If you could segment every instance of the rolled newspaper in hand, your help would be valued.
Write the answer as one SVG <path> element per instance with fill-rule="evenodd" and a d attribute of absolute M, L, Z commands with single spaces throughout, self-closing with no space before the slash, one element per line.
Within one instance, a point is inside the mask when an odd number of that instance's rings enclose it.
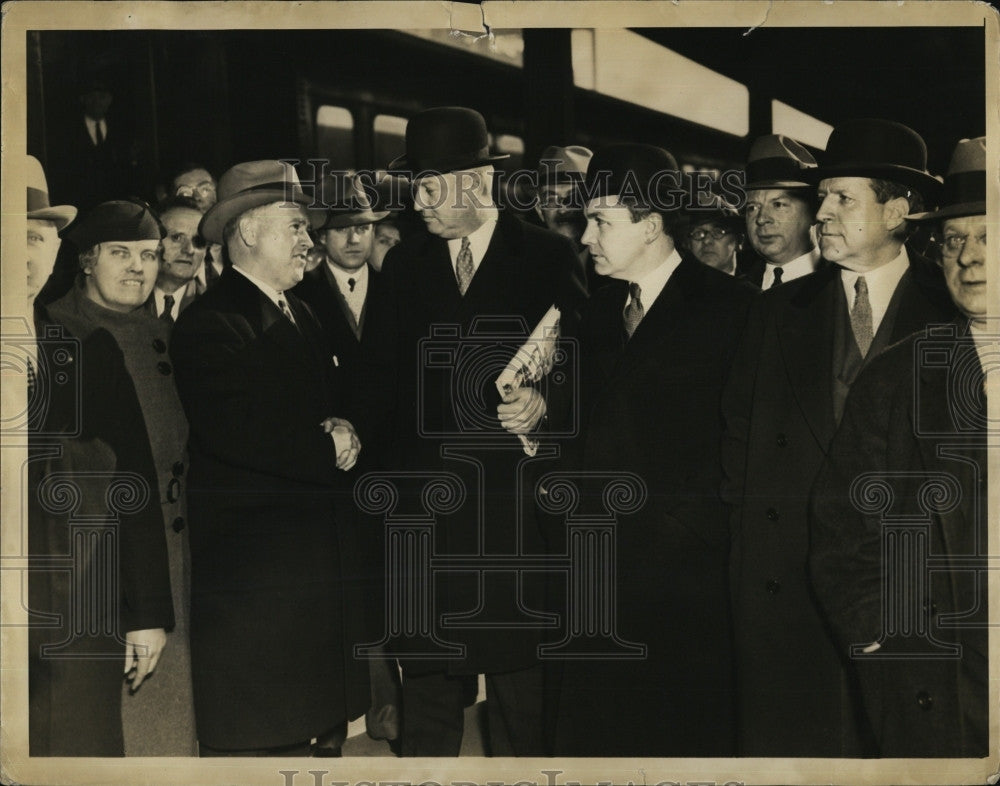
<path fill-rule="evenodd" d="M 516 352 L 511 360 L 498 377 L 495 384 L 501 396 L 505 397 L 525 385 L 537 382 L 550 372 L 554 364 L 559 335 L 560 311 L 553 305 L 542 318 L 527 340 Z M 518 434 L 526 455 L 536 456 L 539 442 L 525 435 Z"/>

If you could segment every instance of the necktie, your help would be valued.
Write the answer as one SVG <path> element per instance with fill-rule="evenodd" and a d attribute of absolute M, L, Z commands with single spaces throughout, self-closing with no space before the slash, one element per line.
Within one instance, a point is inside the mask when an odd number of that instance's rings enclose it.
<path fill-rule="evenodd" d="M 27 386 L 28 401 L 30 406 L 30 404 L 34 396 L 34 392 L 37 384 L 37 375 L 34 363 L 30 357 L 26 358 Z"/>
<path fill-rule="evenodd" d="M 171 326 L 174 324 L 174 318 L 172 313 L 175 300 L 172 295 L 164 295 L 164 305 L 163 310 L 160 316 L 161 320 Z"/>
<path fill-rule="evenodd" d="M 456 262 L 456 276 L 460 293 L 465 294 L 473 277 L 475 272 L 469 240 L 466 236 L 462 241 L 461 247 Z"/>
<path fill-rule="evenodd" d="M 352 277 L 348 279 L 349 291 L 353 293 L 357 282 L 355 281 L 357 280 Z"/>
<path fill-rule="evenodd" d="M 641 287 L 636 283 L 633 282 L 629 284 L 629 289 L 631 297 L 630 301 L 626 307 L 623 314 L 625 331 L 630 339 L 644 315 L 644 308 L 641 302 Z"/>
<path fill-rule="evenodd" d="M 288 318 L 291 323 L 297 327 L 295 319 L 286 300 L 282 297 L 281 297 L 279 292 L 278 305 L 283 314 Z"/>
<path fill-rule="evenodd" d="M 866 356 L 873 339 L 873 319 L 867 284 L 863 276 L 859 276 L 855 283 L 856 296 L 850 315 L 852 329 L 862 357 Z"/>
<path fill-rule="evenodd" d="M 783 269 L 780 265 L 773 268 L 773 279 L 771 287 L 779 286 L 782 282 Z"/>

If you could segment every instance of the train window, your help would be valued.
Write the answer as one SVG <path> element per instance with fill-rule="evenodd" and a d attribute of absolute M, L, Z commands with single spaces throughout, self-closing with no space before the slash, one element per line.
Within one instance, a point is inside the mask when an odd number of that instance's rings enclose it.
<path fill-rule="evenodd" d="M 828 139 L 833 129 L 831 125 L 777 100 L 772 100 L 771 104 L 772 112 L 772 133 L 788 135 L 804 144 L 809 145 L 820 150 L 825 150 Z"/>
<path fill-rule="evenodd" d="M 739 136 L 749 134 L 749 91 L 746 86 L 629 30 L 595 29 L 576 29 L 571 36 L 574 82 L 578 86 Z"/>
<path fill-rule="evenodd" d="M 505 134 L 498 134 L 495 139 L 495 149 L 498 154 L 507 154 L 511 157 L 504 161 L 498 162 L 498 166 L 508 171 L 514 171 L 521 168 L 523 164 L 524 152 L 524 143 L 522 138 L 517 136 Z"/>
<path fill-rule="evenodd" d="M 350 110 L 340 106 L 322 105 L 317 109 L 316 122 L 316 147 L 319 157 L 329 160 L 329 170 L 344 170 L 356 168 L 353 130 L 354 132 L 354 119 Z"/>
<path fill-rule="evenodd" d="M 384 114 L 377 114 L 373 122 L 374 144 L 374 159 L 376 167 L 384 167 L 395 158 L 404 154 L 405 150 L 405 133 L 408 120 L 404 117 Z"/>

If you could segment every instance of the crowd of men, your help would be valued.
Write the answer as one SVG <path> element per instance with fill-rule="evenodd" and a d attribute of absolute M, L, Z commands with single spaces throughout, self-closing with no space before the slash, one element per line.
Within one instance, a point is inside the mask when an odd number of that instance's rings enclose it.
<path fill-rule="evenodd" d="M 493 756 L 986 756 L 988 737 L 986 620 L 986 384 L 987 356 L 985 138 L 960 140 L 943 182 L 927 171 L 927 146 L 914 130 L 886 119 L 844 121 L 817 157 L 792 138 L 773 134 L 754 140 L 745 167 L 745 202 L 677 205 L 664 174 L 681 171 L 672 153 L 652 145 L 552 146 L 540 156 L 535 209 L 523 216 L 496 201 L 486 122 L 472 109 L 440 106 L 409 119 L 404 154 L 386 167 L 409 181 L 413 207 L 400 216 L 377 204 L 378 189 L 345 172 L 328 176 L 319 201 L 289 164 L 275 160 L 238 163 L 218 178 L 194 163 L 175 175 L 157 208 L 123 196 L 83 211 L 50 203 L 45 173 L 34 158 L 28 165 L 28 296 L 37 335 L 26 360 L 29 399 L 46 398 L 33 412 L 29 468 L 29 544 L 41 567 L 31 573 L 29 610 L 61 625 L 33 625 L 30 638 L 31 755 L 340 756 L 349 721 L 365 715 L 368 733 L 404 756 L 458 756 L 478 676 L 486 675 L 487 751 Z M 552 513 L 558 477 L 577 484 L 579 517 L 612 519 L 610 563 L 590 563 L 588 581 L 608 580 L 610 631 L 571 617 L 586 591 L 554 567 L 573 548 L 565 515 Z M 483 341 L 487 321 L 504 320 L 503 362 L 554 309 L 572 374 L 497 388 L 497 355 L 456 382 L 456 364 Z M 899 589 L 918 617 L 904 625 L 886 617 L 890 569 L 884 545 L 891 519 L 922 517 L 935 579 Z M 406 614 L 429 610 L 430 629 L 393 615 L 404 590 L 392 572 L 390 524 L 431 521 L 429 541 L 406 541 L 408 552 L 450 558 Z M 72 281 L 46 287 L 64 234 L 78 251 Z M 635 482 L 638 504 L 611 511 L 606 483 Z M 110 520 L 111 541 L 73 536 L 86 516 Z M 570 626 L 589 630 L 591 652 L 558 654 Z M 444 329 L 455 346 L 448 370 L 424 350 Z M 382 479 L 393 504 L 376 515 L 361 485 Z M 100 584 L 111 596 L 82 621 L 79 599 Z M 73 509 L 53 504 L 57 477 L 76 485 Z M 930 480 L 953 488 L 953 505 L 927 503 Z M 893 501 L 881 508 L 857 485 L 867 477 Z M 74 572 L 44 570 L 46 558 L 73 553 Z M 428 479 L 454 484 L 449 500 L 428 491 Z M 54 384 L 58 364 L 80 387 Z"/>

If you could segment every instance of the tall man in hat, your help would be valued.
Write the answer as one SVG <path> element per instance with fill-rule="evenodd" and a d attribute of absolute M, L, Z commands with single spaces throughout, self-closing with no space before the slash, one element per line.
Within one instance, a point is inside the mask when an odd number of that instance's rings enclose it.
<path fill-rule="evenodd" d="M 479 113 L 461 106 L 425 110 L 408 121 L 405 156 L 391 163 L 390 170 L 410 172 L 416 209 L 427 228 L 392 248 L 384 259 L 379 295 L 369 309 L 362 344 L 362 373 L 355 421 L 367 450 L 377 449 L 380 467 L 398 471 L 454 473 L 468 490 L 463 506 L 437 517 L 434 552 L 441 555 L 542 554 L 545 548 L 516 481 L 525 456 L 518 438 L 505 432 L 498 415 L 513 428 L 531 430 L 544 413 L 538 393 L 527 387 L 502 402 L 493 381 L 553 303 L 568 321 L 584 295 L 578 261 L 569 241 L 499 211 L 492 198 L 493 163 L 507 156 L 489 155 L 486 124 Z M 401 635 L 388 642 L 403 666 L 403 754 L 417 756 L 456 756 L 461 746 L 465 687 L 468 679 L 485 673 L 490 733 L 488 743 L 492 755 L 542 755 L 542 674 L 538 659 L 540 594 L 533 577 L 510 570 L 446 572 L 435 577 L 432 627 L 436 638 L 458 647 L 451 657 L 428 655 L 423 641 Z M 446 332 L 444 353 L 422 354 L 422 347 L 440 328 Z M 502 321 L 501 333 L 483 331 L 482 314 Z M 487 371 L 479 373 L 462 359 L 481 360 L 488 351 Z M 443 367 L 432 359 L 443 355 L 456 360 Z M 404 498 L 419 507 L 418 492 Z"/>
<path fill-rule="evenodd" d="M 746 200 L 745 213 L 747 235 L 753 248 L 760 257 L 760 261 L 747 270 L 748 278 L 764 290 L 812 273 L 820 262 L 820 252 L 813 240 L 811 231 L 815 220 L 815 183 L 808 179 L 808 174 L 817 164 L 807 149 L 793 139 L 782 135 L 767 135 L 754 140 L 746 167 Z"/>
<path fill-rule="evenodd" d="M 301 280 L 310 241 L 307 229 L 322 222 L 322 213 L 310 213 L 293 168 L 275 160 L 237 164 L 219 180 L 219 201 L 203 216 L 199 232 L 210 242 L 225 243 L 232 264 L 212 287 L 179 316 L 171 344 L 179 391 L 190 421 L 190 521 L 192 564 L 191 646 L 198 739 L 202 755 L 308 755 L 311 739 L 323 739 L 368 708 L 367 665 L 353 658 L 352 645 L 367 636 L 355 620 L 357 604 L 346 576 L 357 560 L 348 530 L 335 518 L 335 495 L 344 491 L 343 474 L 356 461 L 359 447 L 350 425 L 333 417 L 342 411 L 342 387 L 321 329 L 307 306 L 289 291 Z"/>
<path fill-rule="evenodd" d="M 886 351 L 864 370 L 853 387 L 842 422 L 814 488 L 810 562 L 814 586 L 843 651 L 853 648 L 867 714 L 877 737 L 879 755 L 886 757 L 982 757 L 988 755 L 987 558 L 987 455 L 986 382 L 997 340 L 987 332 L 986 193 L 985 137 L 959 142 L 945 180 L 941 208 L 908 217 L 912 220 L 935 222 L 946 284 L 959 313 L 950 329 L 913 335 Z M 907 585 L 903 599 L 913 613 L 912 629 L 927 632 L 925 637 L 898 635 L 906 627 L 884 618 L 886 572 L 893 569 L 882 558 L 883 522 L 880 513 L 860 510 L 850 493 L 857 478 L 874 473 L 882 484 L 895 484 L 893 514 L 929 521 L 928 551 L 937 561 L 953 559 L 952 569 L 933 571 L 925 594 Z M 942 477 L 957 482 L 954 504 L 926 510 L 925 483 L 941 483 Z M 904 566 L 912 577 L 921 576 L 928 566 L 917 561 Z"/>
<path fill-rule="evenodd" d="M 841 417 L 847 394 L 860 369 L 883 349 L 928 324 L 949 320 L 954 312 L 939 269 L 906 249 L 907 216 L 921 209 L 924 194 L 935 195 L 939 183 L 926 172 L 926 148 L 921 136 L 904 125 L 884 120 L 853 120 L 835 127 L 824 160 L 814 176 L 819 182 L 821 251 L 829 266 L 768 292 L 754 304 L 723 402 L 725 497 L 733 506 L 732 586 L 736 635 L 741 754 L 753 756 L 835 756 L 863 754 L 868 748 L 859 720 L 856 688 L 846 668 L 846 653 L 834 643 L 806 577 L 808 495 Z"/>
<path fill-rule="evenodd" d="M 611 282 L 595 292 L 585 308 L 580 327 L 581 383 L 577 392 L 583 421 L 565 467 L 581 473 L 580 485 L 596 475 L 632 472 L 645 482 L 649 495 L 640 511 L 620 518 L 615 537 L 616 563 L 611 569 L 617 600 L 616 633 L 619 639 L 646 647 L 642 659 L 575 659 L 564 662 L 556 716 L 555 753 L 572 756 L 725 756 L 734 753 L 731 632 L 727 596 L 728 520 L 719 494 L 720 395 L 755 288 L 680 252 L 677 237 L 686 225 L 679 210 L 669 208 L 676 196 L 650 185 L 679 170 L 673 155 L 659 147 L 632 144 L 609 147 L 594 154 L 585 184 L 587 229 L 582 238 L 594 257 L 596 272 Z"/>

